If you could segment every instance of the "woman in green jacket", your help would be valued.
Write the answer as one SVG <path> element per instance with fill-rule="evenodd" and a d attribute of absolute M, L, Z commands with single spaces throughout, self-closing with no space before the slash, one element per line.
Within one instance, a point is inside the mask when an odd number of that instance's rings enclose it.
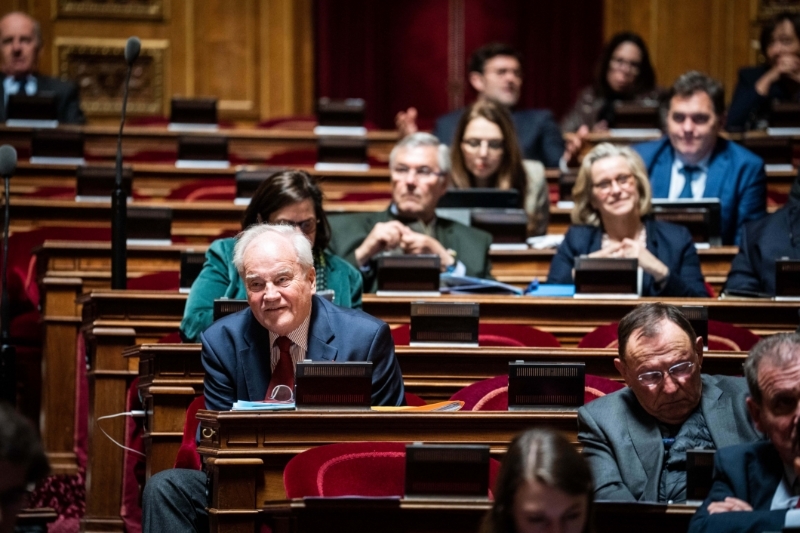
<path fill-rule="evenodd" d="M 303 171 L 289 170 L 275 174 L 264 181 L 256 191 L 244 215 L 242 229 L 257 223 L 290 224 L 301 230 L 313 244 L 317 291 L 330 290 L 334 292 L 334 303 L 343 307 L 361 308 L 362 276 L 356 269 L 342 259 L 326 251 L 330 238 L 330 228 L 322 206 L 322 193 L 312 177 Z M 246 299 L 245 287 L 232 262 L 234 245 L 236 237 L 215 240 L 208 248 L 204 265 L 189 294 L 180 328 L 183 339 L 188 342 L 199 342 L 199 336 L 213 321 L 213 304 L 215 299 L 226 297 L 230 299 Z"/>

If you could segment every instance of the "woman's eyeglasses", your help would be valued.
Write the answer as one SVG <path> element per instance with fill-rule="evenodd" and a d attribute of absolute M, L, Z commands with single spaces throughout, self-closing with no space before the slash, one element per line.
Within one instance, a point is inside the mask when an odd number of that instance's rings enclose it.
<path fill-rule="evenodd" d="M 634 174 L 622 174 L 613 179 L 607 179 L 593 184 L 593 187 L 601 193 L 608 193 L 612 188 L 615 181 L 619 188 L 624 189 L 630 188 L 635 183 Z"/>

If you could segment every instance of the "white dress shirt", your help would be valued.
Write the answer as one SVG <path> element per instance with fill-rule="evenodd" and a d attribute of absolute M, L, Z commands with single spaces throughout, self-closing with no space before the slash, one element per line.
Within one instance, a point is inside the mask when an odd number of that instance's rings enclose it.
<path fill-rule="evenodd" d="M 682 171 L 687 164 L 676 154 L 673 162 L 669 190 L 668 199 L 674 200 L 679 198 L 683 190 L 685 184 L 686 178 Z M 711 154 L 709 154 L 695 165 L 688 165 L 699 167 L 700 171 L 693 181 L 691 186 L 693 199 L 702 199 L 707 179 L 708 166 Z"/>

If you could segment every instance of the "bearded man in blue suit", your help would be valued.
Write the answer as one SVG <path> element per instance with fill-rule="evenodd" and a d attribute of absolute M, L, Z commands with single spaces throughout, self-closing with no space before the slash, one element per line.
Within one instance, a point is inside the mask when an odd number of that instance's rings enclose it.
<path fill-rule="evenodd" d="M 653 198 L 686 199 L 719 198 L 721 206 L 721 228 L 723 245 L 739 244 L 742 226 L 747 222 L 762 218 L 766 213 L 766 178 L 763 160 L 743 147 L 718 135 L 724 123 L 724 90 L 718 82 L 700 72 L 692 71 L 681 75 L 670 90 L 663 113 L 667 136 L 657 141 L 638 144 L 632 147 L 643 157 L 650 178 Z"/>
<path fill-rule="evenodd" d="M 295 364 L 305 359 L 335 361 L 371 361 L 373 365 L 372 405 L 403 405 L 404 389 L 401 372 L 394 353 L 394 346 L 388 325 L 358 310 L 340 308 L 315 295 L 316 277 L 310 243 L 304 235 L 293 227 L 262 224 L 247 229 L 239 237 L 235 246 L 233 262 L 245 284 L 249 308 L 219 320 L 201 334 L 203 364 L 206 372 L 204 382 L 205 407 L 214 410 L 230 410 L 236 400 L 260 401 L 269 398 L 280 399 L 284 386 L 293 389 Z M 174 469 L 160 472 L 148 481 L 143 498 L 143 528 L 144 532 L 209 531 L 206 494 L 206 474 L 201 471 Z"/>

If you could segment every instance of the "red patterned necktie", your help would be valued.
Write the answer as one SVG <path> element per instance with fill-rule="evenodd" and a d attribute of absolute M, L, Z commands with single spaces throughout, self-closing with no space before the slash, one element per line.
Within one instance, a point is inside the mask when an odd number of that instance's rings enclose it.
<path fill-rule="evenodd" d="M 294 368 L 290 351 L 292 342 L 288 337 L 282 336 L 277 338 L 276 343 L 280 352 L 279 360 L 272 374 L 265 400 L 272 400 L 273 390 L 280 385 L 285 385 L 294 394 Z M 278 397 L 273 399 L 286 399 L 284 394 L 279 391 Z"/>

